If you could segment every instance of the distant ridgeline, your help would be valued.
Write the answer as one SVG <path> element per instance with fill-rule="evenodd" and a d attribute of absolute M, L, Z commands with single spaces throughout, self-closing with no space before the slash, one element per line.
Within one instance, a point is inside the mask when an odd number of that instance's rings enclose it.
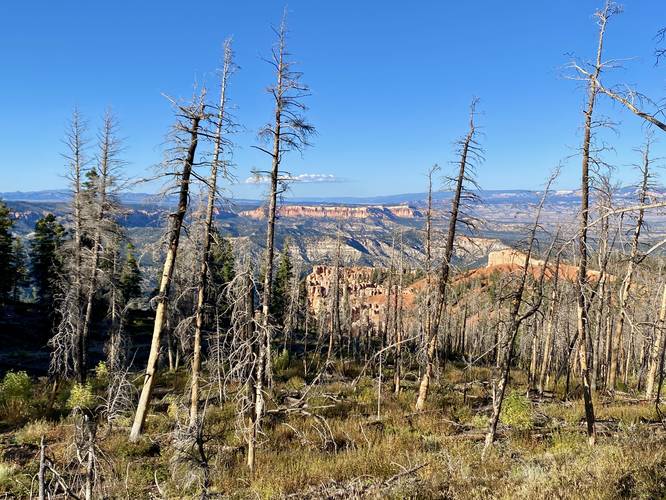
<path fill-rule="evenodd" d="M 325 218 L 340 219 L 360 219 L 372 217 L 377 218 L 419 218 L 424 215 L 417 209 L 407 204 L 390 206 L 374 205 L 346 206 L 342 205 L 283 205 L 279 207 L 277 212 L 279 217 Z M 265 207 L 261 207 L 251 210 L 241 211 L 238 215 L 255 219 L 265 219 L 267 215 L 267 211 Z"/>

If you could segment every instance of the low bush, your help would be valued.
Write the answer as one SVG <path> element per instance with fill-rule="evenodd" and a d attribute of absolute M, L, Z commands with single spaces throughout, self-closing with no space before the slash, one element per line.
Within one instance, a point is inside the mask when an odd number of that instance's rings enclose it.
<path fill-rule="evenodd" d="M 15 371 L 8 371 L 0 384 L 0 412 L 5 419 L 11 422 L 19 421 L 29 413 L 32 397 L 32 381 L 25 371 L 13 372 Z"/>
<path fill-rule="evenodd" d="M 91 384 L 84 384 L 75 383 L 72 388 L 68 399 L 66 405 L 68 409 L 73 409 L 77 408 L 86 409 L 93 409 L 96 403 L 96 397 L 93 392 Z"/>
<path fill-rule="evenodd" d="M 525 395 L 518 391 L 512 391 L 505 397 L 500 415 L 500 420 L 505 424 L 519 431 L 525 431 L 530 430 L 533 426 L 533 412 L 531 404 Z"/>

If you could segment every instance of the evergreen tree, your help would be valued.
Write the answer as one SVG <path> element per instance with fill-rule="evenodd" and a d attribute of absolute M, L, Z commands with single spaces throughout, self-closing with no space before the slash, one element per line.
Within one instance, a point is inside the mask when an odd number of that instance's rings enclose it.
<path fill-rule="evenodd" d="M 9 214 L 9 209 L 4 203 L 0 202 L 0 304 L 6 302 L 9 298 L 12 286 L 12 256 L 13 238 L 11 232 L 13 224 Z"/>
<path fill-rule="evenodd" d="M 220 234 L 216 227 L 211 228 L 212 235 L 208 266 L 210 277 L 208 284 L 207 303 L 212 307 L 217 310 L 218 317 L 222 322 L 224 328 L 228 327 L 230 316 L 229 306 L 225 291 L 226 287 L 235 277 L 235 260 L 231 243 Z"/>
<path fill-rule="evenodd" d="M 27 254 L 21 238 L 16 237 L 13 242 L 12 249 L 11 272 L 10 270 L 11 282 L 11 293 L 12 299 L 16 302 L 18 302 L 21 296 L 21 290 L 29 285 L 29 274 L 27 262 Z"/>
<path fill-rule="evenodd" d="M 286 314 L 289 301 L 289 295 L 293 272 L 290 256 L 289 246 L 286 242 L 281 254 L 275 278 L 273 294 L 272 310 L 272 314 L 277 324 L 283 325 L 285 314 Z"/>
<path fill-rule="evenodd" d="M 231 242 L 222 237 L 216 227 L 211 230 L 212 238 L 210 254 L 209 268 L 211 275 L 211 283 L 214 287 L 219 288 L 226 286 L 235 277 L 235 260 L 233 254 Z"/>
<path fill-rule="evenodd" d="M 127 302 L 134 298 L 140 297 L 142 293 L 141 286 L 143 279 L 134 254 L 134 247 L 130 242 L 127 245 L 125 260 L 119 279 L 119 286 L 124 302 Z"/>
<path fill-rule="evenodd" d="M 31 265 L 37 301 L 42 307 L 51 310 L 55 293 L 56 281 L 61 269 L 61 264 L 59 253 L 65 234 L 65 229 L 56 219 L 53 214 L 49 214 L 37 221 L 31 246 Z"/>

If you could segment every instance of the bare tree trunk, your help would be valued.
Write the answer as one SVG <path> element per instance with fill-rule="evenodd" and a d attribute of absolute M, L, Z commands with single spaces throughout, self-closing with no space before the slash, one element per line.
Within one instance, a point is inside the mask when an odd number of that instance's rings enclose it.
<path fill-rule="evenodd" d="M 593 445 L 596 440 L 595 422 L 588 360 L 589 305 L 586 290 L 588 283 L 587 263 L 588 259 L 587 239 L 589 214 L 589 170 L 592 132 L 594 110 L 598 91 L 596 80 L 603 67 L 602 56 L 604 35 L 609 14 L 610 3 L 607 3 L 605 9 L 597 14 L 599 21 L 599 31 L 597 52 L 594 73 L 588 80 L 588 94 L 587 107 L 584 114 L 584 135 L 582 151 L 581 202 L 581 216 L 578 243 L 578 249 L 579 263 L 577 279 L 577 336 L 579 340 L 579 361 L 581 370 L 585 411 L 589 444 Z"/>
<path fill-rule="evenodd" d="M 262 292 L 262 328 L 264 332 L 266 345 L 264 361 L 266 365 L 262 372 L 269 387 L 272 385 L 271 348 L 272 336 L 270 316 L 270 307 L 272 296 L 272 278 L 274 262 L 275 227 L 278 189 L 280 184 L 280 168 L 284 153 L 293 150 L 300 150 L 309 145 L 308 139 L 316 130 L 299 113 L 307 108 L 301 100 L 309 94 L 309 87 L 300 82 L 301 74 L 292 69 L 293 63 L 289 61 L 286 45 L 287 38 L 286 9 L 278 32 L 278 40 L 270 62 L 276 73 L 277 79 L 276 84 L 268 89 L 275 102 L 273 123 L 268 125 L 259 134 L 272 143 L 272 150 L 256 146 L 259 150 L 269 155 L 271 159 L 269 202 L 267 220 L 266 251 L 264 261 L 264 280 Z"/>
<path fill-rule="evenodd" d="M 189 124 L 182 127 L 184 132 L 190 137 L 180 176 L 179 202 L 176 212 L 171 215 L 167 251 L 160 282 L 151 346 L 142 389 L 130 435 L 130 441 L 137 441 L 142 432 L 152 391 L 154 385 L 162 333 L 167 314 L 167 299 L 172 279 L 179 243 L 180 234 L 184 218 L 187 211 L 190 182 L 199 136 L 201 122 L 204 118 L 203 93 L 197 102 L 189 108 L 180 107 L 180 111 L 187 116 Z"/>
<path fill-rule="evenodd" d="M 402 363 L 402 344 L 403 336 L 402 313 L 402 302 L 403 280 L 404 269 L 403 268 L 403 236 L 401 231 L 400 238 L 400 254 L 398 270 L 398 281 L 395 292 L 394 313 L 394 336 L 396 344 L 395 366 L 394 377 L 394 391 L 397 396 L 400 393 L 401 387 Z"/>
<path fill-rule="evenodd" d="M 199 379 L 201 367 L 201 339 L 204 320 L 204 310 L 207 299 L 208 280 L 213 220 L 217 193 L 218 171 L 221 164 L 221 157 L 223 146 L 223 128 L 227 118 L 225 113 L 226 101 L 226 92 L 228 79 L 233 69 L 231 42 L 228 38 L 224 45 L 224 60 L 220 85 L 220 98 L 218 106 L 217 120 L 214 141 L 214 148 L 208 185 L 208 197 L 204 224 L 203 249 L 197 287 L 197 301 L 195 307 L 195 323 L 192 360 L 191 365 L 190 404 L 189 427 L 194 430 L 199 418 Z"/>
<path fill-rule="evenodd" d="M 75 302 L 76 331 L 75 335 L 76 343 L 74 357 L 74 370 L 80 381 L 82 377 L 77 375 L 83 372 L 83 354 L 79 343 L 82 336 L 82 324 L 81 320 L 82 314 L 83 291 L 82 260 L 82 234 L 83 218 L 81 186 L 81 177 L 85 162 L 84 154 L 85 142 L 83 137 L 85 126 L 79 113 L 76 109 L 73 114 L 67 139 L 67 144 L 69 149 L 71 169 L 70 175 L 73 187 L 74 244 Z"/>
<path fill-rule="evenodd" d="M 425 226 L 425 239 L 426 259 L 425 263 L 426 283 L 426 301 L 424 315 L 425 318 L 423 332 L 423 344 L 427 350 L 427 341 L 431 330 L 432 314 L 432 207 L 433 175 L 441 168 L 436 164 L 428 170 L 428 189 L 427 206 Z"/>
<path fill-rule="evenodd" d="M 45 446 L 44 441 L 44 436 L 41 436 L 40 441 L 40 448 L 38 478 L 38 496 L 39 500 L 46 500 L 45 491 L 46 479 L 45 475 L 46 469 Z"/>
<path fill-rule="evenodd" d="M 627 308 L 629 300 L 629 295 L 633 282 L 635 268 L 639 261 L 639 247 L 640 237 L 644 220 L 645 210 L 641 207 L 638 211 L 638 216 L 632 239 L 630 255 L 626 273 L 622 284 L 619 301 L 619 313 L 612 345 L 608 388 L 611 392 L 615 390 L 618 364 L 621 346 L 624 321 L 627 314 Z M 643 151 L 643 162 L 641 166 L 642 180 L 641 187 L 639 193 L 639 206 L 644 206 L 647 200 L 650 175 L 650 149 L 651 143 L 649 138 Z M 625 372 L 625 379 L 628 375 L 630 354 L 628 351 Z M 630 348 L 632 339 L 630 337 Z"/>
<path fill-rule="evenodd" d="M 108 190 L 112 182 L 111 175 L 112 163 L 117 152 L 116 140 L 114 136 L 115 122 L 113 117 L 108 111 L 105 116 L 100 141 L 100 153 L 98 169 L 99 183 L 95 190 L 96 199 L 94 201 L 96 208 L 95 218 L 93 222 L 94 228 L 90 274 L 88 281 L 88 291 L 86 300 L 84 320 L 78 340 L 78 351 L 77 351 L 79 366 L 77 377 L 80 383 L 84 383 L 86 379 L 87 365 L 87 346 L 92 317 L 93 302 L 97 291 L 99 261 L 102 248 L 102 232 L 107 218 Z"/>
<path fill-rule="evenodd" d="M 536 387 L 537 367 L 538 361 L 539 347 L 538 323 L 535 318 L 533 322 L 532 329 L 533 330 L 531 344 L 531 351 L 529 371 L 528 378 L 528 393 L 533 391 Z"/>
<path fill-rule="evenodd" d="M 327 364 L 331 361 L 335 338 L 339 341 L 341 337 L 340 322 L 340 270 L 341 248 L 340 235 L 338 231 L 336 250 L 336 255 L 334 269 L 334 274 L 332 288 L 332 292 L 331 313 L 329 331 L 329 339 L 326 362 Z"/>
<path fill-rule="evenodd" d="M 445 251 L 440 273 L 437 302 L 434 316 L 431 319 L 431 329 L 427 332 L 426 355 L 426 367 L 420 383 L 417 401 L 415 406 L 418 411 L 423 410 L 429 391 L 430 382 L 434 372 L 434 362 L 437 349 L 437 339 L 441 318 L 445 305 L 456 231 L 464 184 L 467 179 L 468 158 L 471 149 L 475 149 L 475 127 L 474 120 L 476 100 L 474 100 L 471 106 L 469 126 L 469 130 L 462 143 L 458 174 L 456 180 L 456 186 L 451 206 Z"/>
<path fill-rule="evenodd" d="M 653 398 L 655 380 L 660 364 L 660 354 L 663 350 L 664 339 L 663 332 L 664 324 L 666 320 L 666 283 L 663 284 L 662 290 L 661 305 L 660 303 L 659 318 L 655 330 L 655 335 L 650 353 L 649 367 L 646 382 L 646 390 L 645 392 L 647 400 Z"/>
<path fill-rule="evenodd" d="M 535 314 L 540 307 L 543 297 L 543 282 L 547 270 L 549 257 L 555 243 L 554 239 L 546 258 L 540 275 L 538 297 L 529 310 L 522 314 L 520 311 L 523 304 L 523 296 L 530 268 L 530 259 L 531 259 L 542 210 L 551 185 L 557 174 L 554 174 L 548 181 L 535 216 L 535 221 L 531 231 L 523 267 L 517 288 L 513 295 L 509 316 L 509 325 L 501 347 L 500 375 L 493 380 L 493 409 L 484 446 L 483 457 L 495 440 L 500 415 L 509 375 L 516 336 L 523 321 Z"/>
<path fill-rule="evenodd" d="M 555 275 L 553 280 L 551 296 L 548 313 L 546 327 L 546 333 L 544 343 L 544 349 L 538 382 L 538 391 L 541 395 L 546 387 L 546 378 L 551 365 L 552 351 L 554 336 L 554 331 L 556 319 L 556 307 L 558 299 L 559 258 L 558 254 L 555 266 Z"/>

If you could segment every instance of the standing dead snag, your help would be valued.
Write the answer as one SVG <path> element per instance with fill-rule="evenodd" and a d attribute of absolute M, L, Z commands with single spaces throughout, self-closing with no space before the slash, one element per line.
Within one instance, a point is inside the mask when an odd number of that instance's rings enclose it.
<path fill-rule="evenodd" d="M 341 263 L 341 238 L 339 229 L 338 231 L 336 245 L 336 253 L 334 267 L 334 274 L 331 293 L 330 308 L 329 337 L 328 347 L 326 361 L 326 366 L 330 363 L 333 355 L 334 343 L 336 338 L 340 346 L 341 340 L 340 317 L 340 289 L 341 285 L 340 281 Z"/>
<path fill-rule="evenodd" d="M 78 341 L 78 349 L 77 353 L 79 365 L 78 378 L 81 383 L 85 382 L 87 366 L 87 344 L 92 318 L 93 301 L 97 292 L 100 262 L 102 251 L 104 233 L 109 231 L 112 222 L 111 217 L 113 188 L 115 180 L 115 170 L 119 164 L 118 155 L 120 148 L 120 143 L 116 136 L 117 125 L 115 119 L 111 113 L 107 112 L 105 116 L 102 130 L 99 139 L 100 150 L 97 162 L 97 185 L 93 187 L 94 203 L 92 208 L 94 212 L 91 219 L 94 228 L 90 261 L 90 271 L 83 323 Z"/>
<path fill-rule="evenodd" d="M 425 263 L 426 285 L 426 301 L 424 314 L 425 322 L 423 330 L 426 332 L 426 339 L 431 328 L 432 314 L 431 308 L 432 298 L 431 284 L 432 276 L 432 203 L 432 183 L 433 175 L 441 169 L 436 163 L 428 170 L 428 190 L 427 205 L 425 225 L 425 241 L 426 259 Z"/>
<path fill-rule="evenodd" d="M 559 297 L 558 285 L 560 266 L 560 257 L 558 253 L 555 265 L 555 273 L 552 284 L 552 289 L 550 302 L 546 319 L 546 329 L 543 347 L 543 353 L 541 363 L 539 370 L 537 388 L 538 393 L 542 395 L 546 387 L 546 380 L 548 372 L 550 368 L 555 333 L 557 305 Z"/>
<path fill-rule="evenodd" d="M 664 352 L 664 335 L 663 331 L 666 320 L 666 282 L 662 286 L 662 293 L 658 321 L 654 329 L 655 334 L 650 351 L 649 364 L 647 377 L 645 394 L 647 399 L 651 399 L 655 390 L 655 381 L 657 385 L 657 396 L 656 400 L 658 406 L 659 400 L 659 396 L 662 380 L 662 375 Z"/>
<path fill-rule="evenodd" d="M 78 339 L 82 337 L 81 330 L 82 326 L 81 319 L 83 290 L 82 289 L 82 248 L 83 216 L 81 185 L 81 178 L 85 163 L 84 151 L 85 147 L 85 142 L 84 138 L 85 126 L 77 109 L 73 114 L 67 141 L 70 152 L 68 158 L 70 162 L 70 177 L 73 188 L 73 197 L 72 201 L 74 222 L 74 291 L 75 337 L 78 347 Z M 76 368 L 77 372 L 81 370 L 81 360 L 77 351 L 76 360 L 77 364 Z"/>
<path fill-rule="evenodd" d="M 402 312 L 403 304 L 402 300 L 403 292 L 404 267 L 403 258 L 404 254 L 403 241 L 403 233 L 401 230 L 400 235 L 400 245 L 398 271 L 398 279 L 395 288 L 394 298 L 393 321 L 394 333 L 393 338 L 396 346 L 394 378 L 394 392 L 396 395 L 400 393 L 401 389 L 402 365 L 402 349 L 403 329 Z M 389 301 L 390 299 L 390 290 L 389 292 Z"/>
<path fill-rule="evenodd" d="M 208 181 L 208 196 L 205 214 L 203 241 L 203 248 L 197 286 L 197 295 L 195 309 L 195 321 L 191 370 L 189 428 L 195 428 L 199 417 L 199 378 L 201 367 L 201 336 L 204 320 L 204 310 L 207 298 L 208 279 L 209 271 L 208 267 L 211 257 L 211 245 L 213 233 L 213 217 L 215 208 L 217 191 L 218 173 L 221 166 L 225 177 L 226 173 L 224 161 L 221 157 L 225 143 L 223 132 L 228 119 L 225 113 L 227 102 L 227 86 L 229 77 L 234 70 L 233 56 L 231 41 L 227 39 L 224 45 L 224 55 L 223 66 L 220 77 L 220 96 L 215 127 L 213 156 L 211 161 L 210 174 Z"/>
<path fill-rule="evenodd" d="M 170 220 L 167 238 L 167 254 L 165 259 L 161 276 L 151 346 L 142 389 L 130 435 L 130 441 L 138 440 L 142 432 L 154 383 L 161 342 L 162 333 L 167 314 L 167 299 L 172 279 L 178 249 L 181 230 L 188 206 L 189 189 L 202 122 L 205 118 L 204 91 L 190 105 L 176 105 L 176 111 L 179 119 L 175 127 L 176 146 L 172 163 L 181 164 L 180 169 L 175 174 L 179 181 L 179 199 L 176 211 L 170 215 Z"/>
<path fill-rule="evenodd" d="M 474 98 L 470 108 L 469 129 L 467 135 L 459 142 L 460 154 L 458 173 L 455 179 L 455 189 L 449 216 L 449 223 L 445 249 L 440 271 L 438 291 L 434 314 L 430 318 L 430 329 L 426 333 L 426 341 L 425 345 L 426 353 L 425 369 L 420 384 L 418 397 L 416 403 L 416 410 L 423 410 L 426 401 L 432 376 L 434 372 L 434 365 L 439 327 L 445 305 L 457 226 L 461 209 L 461 204 L 465 197 L 470 195 L 465 186 L 469 183 L 476 185 L 473 176 L 473 163 L 482 159 L 482 151 L 476 140 L 477 133 L 474 120 L 478 99 Z"/>
<path fill-rule="evenodd" d="M 521 325 L 525 320 L 532 316 L 539 310 L 543 297 L 543 283 L 547 271 L 550 254 L 556 240 L 555 238 L 544 261 L 540 275 L 538 289 L 533 302 L 528 310 L 521 314 L 521 309 L 524 303 L 524 292 L 531 266 L 530 260 L 535 249 L 536 236 L 539 225 L 541 213 L 551 185 L 558 174 L 557 170 L 549 179 L 537 209 L 535 220 L 530 233 L 523 266 L 516 290 L 512 295 L 507 331 L 505 332 L 500 349 L 499 378 L 493 381 L 493 409 L 483 451 L 484 455 L 495 440 L 498 422 L 509 376 L 515 341 Z"/>
<path fill-rule="evenodd" d="M 609 0 L 605 5 L 603 9 L 595 14 L 598 20 L 599 30 L 596 58 L 592 71 L 582 70 L 578 65 L 574 64 L 575 68 L 584 75 L 587 82 L 587 104 L 584 114 L 584 134 L 582 150 L 581 202 L 580 227 L 578 237 L 578 250 L 579 264 L 576 282 L 577 288 L 577 336 L 579 340 L 579 362 L 583 385 L 583 393 L 589 444 L 593 445 L 596 440 L 595 421 L 591 390 L 591 380 L 588 363 L 589 301 L 587 296 L 588 274 L 587 270 L 588 252 L 589 192 L 590 185 L 589 174 L 593 120 L 596 101 L 599 93 L 598 78 L 605 66 L 602 59 L 604 39 L 607 23 L 611 16 L 619 12 L 619 8 Z"/>
<path fill-rule="evenodd" d="M 629 300 L 629 296 L 633 282 L 636 267 L 642 259 L 639 255 L 639 246 L 641 233 L 644 223 L 645 209 L 640 207 L 631 242 L 631 248 L 626 273 L 620 289 L 619 308 L 615 334 L 612 340 L 608 382 L 607 390 L 614 392 L 616 385 L 616 379 L 624 324 Z M 650 152 L 651 140 L 649 136 L 642 152 L 642 163 L 640 167 L 642 178 L 638 196 L 639 207 L 646 205 L 648 200 L 648 191 L 651 186 L 651 176 L 650 169 L 651 163 Z"/>
<path fill-rule="evenodd" d="M 293 69 L 294 63 L 288 59 L 290 55 L 286 46 L 287 40 L 286 11 L 280 26 L 276 33 L 278 38 L 277 43 L 272 52 L 272 58 L 268 61 L 274 69 L 277 82 L 267 90 L 274 100 L 274 120 L 261 129 L 259 137 L 268 143 L 272 143 L 272 150 L 258 146 L 254 147 L 270 156 L 272 164 L 270 172 L 270 186 L 267 225 L 266 245 L 264 261 L 264 279 L 262 293 L 262 329 L 266 334 L 260 354 L 261 361 L 265 364 L 257 369 L 262 370 L 261 377 L 272 383 L 271 354 L 270 306 L 272 298 L 275 228 L 278 190 L 281 183 L 280 170 L 284 153 L 294 150 L 301 151 L 309 144 L 309 137 L 315 133 L 314 127 L 300 114 L 307 109 L 301 100 L 309 95 L 309 87 L 300 81 L 302 74 Z"/>
<path fill-rule="evenodd" d="M 65 258 L 65 272 L 62 281 L 63 296 L 58 307 L 60 320 L 53 337 L 49 343 L 53 349 L 51 356 L 49 371 L 55 377 L 54 390 L 58 380 L 80 372 L 80 361 L 78 348 L 82 327 L 83 295 L 83 247 L 82 243 L 84 220 L 82 193 L 82 179 L 87 161 L 86 154 L 87 144 L 86 137 L 86 125 L 80 113 L 75 108 L 67 130 L 65 142 L 67 151 L 64 155 L 69 167 L 68 177 L 72 191 L 71 214 L 73 225 L 73 238 L 71 244 L 71 259 Z"/>
<path fill-rule="evenodd" d="M 659 105 L 653 113 L 648 112 L 643 106 L 646 104 L 655 106 L 655 102 L 627 85 L 623 85 L 612 88 L 604 85 L 600 79 L 601 73 L 597 71 L 588 71 L 580 67 L 575 68 L 595 85 L 598 92 L 603 94 L 620 104 L 628 110 L 646 122 L 666 132 L 666 123 L 658 119 L 657 115 L 663 113 L 663 108 Z M 609 0 L 608 0 L 603 11 L 609 16 L 620 12 L 621 8 Z M 655 53 L 658 65 L 662 57 L 666 56 L 666 49 L 662 48 L 656 48 Z M 661 43 L 666 37 L 666 28 L 662 28 L 658 33 L 656 38 Z"/>

